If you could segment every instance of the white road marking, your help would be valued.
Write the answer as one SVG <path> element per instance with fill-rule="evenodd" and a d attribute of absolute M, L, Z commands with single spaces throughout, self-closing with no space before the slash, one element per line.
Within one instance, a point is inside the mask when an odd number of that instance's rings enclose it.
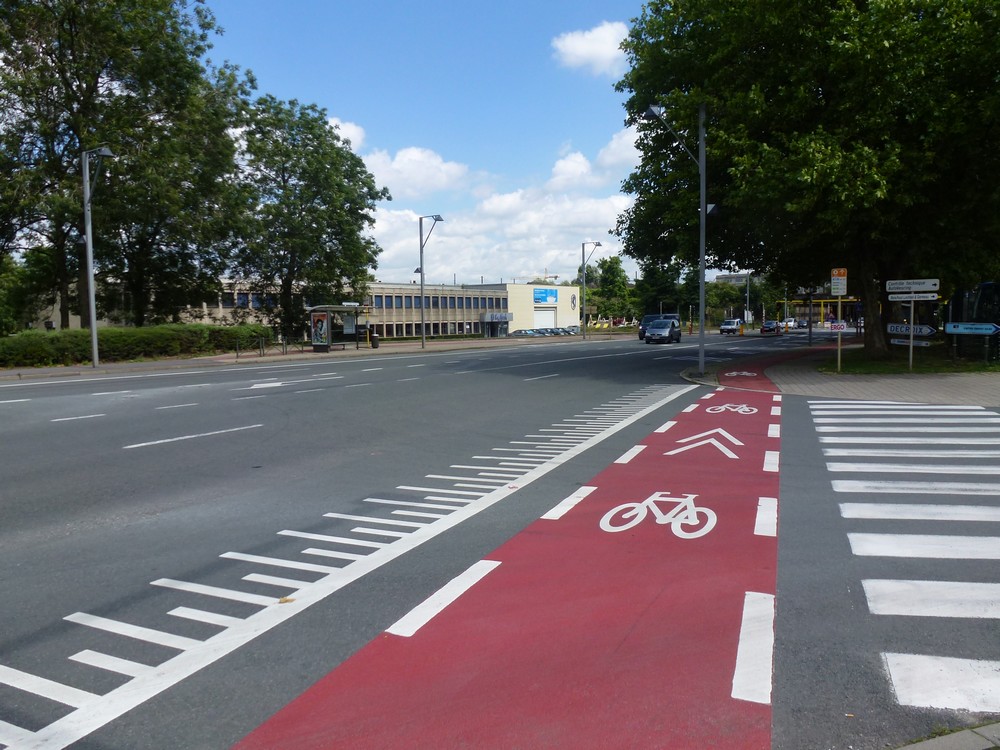
<path fill-rule="evenodd" d="M 155 668 L 137 662 L 90 650 L 84 650 L 67 658 L 73 661 L 131 677 L 138 677 Z"/>
<path fill-rule="evenodd" d="M 827 469 L 831 472 L 849 472 L 900 473 L 912 474 L 923 473 L 944 474 L 989 475 L 1000 474 L 1000 466 L 996 466 L 961 464 L 937 464 L 915 463 L 904 464 L 872 463 L 827 462 Z"/>
<path fill-rule="evenodd" d="M 525 378 L 523 382 L 528 382 L 551 378 L 560 376 L 557 373 L 541 376 L 529 378 Z"/>
<path fill-rule="evenodd" d="M 780 438 L 780 424 L 769 424 L 768 427 L 767 438 Z"/>
<path fill-rule="evenodd" d="M 98 616 L 78 612 L 65 617 L 65 620 L 115 634 L 133 638 L 138 640 L 179 650 L 184 651 L 202 644 L 202 641 L 178 635 Z"/>
<path fill-rule="evenodd" d="M 592 486 L 582 486 L 575 491 L 550 510 L 541 516 L 541 519 L 550 520 L 557 520 L 561 518 L 580 502 L 598 488 Z"/>
<path fill-rule="evenodd" d="M 965 559 L 1000 560 L 1000 537 L 943 535 L 919 535 L 863 533 L 849 533 L 848 538 L 854 555 L 863 556 L 892 557 L 905 557 L 931 559 Z"/>
<path fill-rule="evenodd" d="M 759 497 L 758 506 L 755 522 L 754 535 L 763 536 L 775 537 L 777 533 L 777 522 L 778 518 L 777 509 L 777 498 L 769 497 Z"/>
<path fill-rule="evenodd" d="M 1000 708 L 1000 662 L 884 652 L 883 656 L 898 702 L 902 705 L 920 707 L 996 713 Z"/>
<path fill-rule="evenodd" d="M 32 399 L 11 399 L 9 400 L 0 400 L 0 404 L 4 404 L 21 403 L 30 401 Z"/>
<path fill-rule="evenodd" d="M 895 427 L 869 426 L 817 426 L 816 430 L 821 433 L 852 432 L 871 432 L 890 433 L 895 432 L 918 433 L 993 433 L 1000 432 L 1000 426 L 994 427 L 957 426 L 951 427 L 917 426 Z"/>
<path fill-rule="evenodd" d="M 1000 445 L 1000 438 L 968 437 L 951 438 L 947 437 L 934 438 L 920 437 L 897 437 L 891 436 L 869 437 L 860 436 L 844 437 L 836 437 L 826 436 L 819 439 L 822 444 L 841 444 L 845 443 L 856 444 L 903 444 L 926 445 Z"/>
<path fill-rule="evenodd" d="M 943 482 L 873 481 L 846 480 L 833 480 L 832 487 L 835 492 L 854 493 L 927 494 L 1000 495 L 1000 484 L 986 483 Z"/>
<path fill-rule="evenodd" d="M 497 561 L 481 560 L 453 579 L 406 615 L 388 628 L 386 632 L 403 637 L 410 637 L 494 569 L 501 564 Z"/>
<path fill-rule="evenodd" d="M 617 464 L 627 464 L 644 450 L 648 446 L 642 445 L 637 445 L 627 451 L 613 462 Z"/>
<path fill-rule="evenodd" d="M 97 392 L 90 394 L 93 396 L 97 396 L 118 395 L 132 393 L 132 390 L 121 390 L 119 391 L 115 391 Z"/>
<path fill-rule="evenodd" d="M 867 418 L 849 417 L 814 417 L 815 424 L 916 424 L 923 425 L 962 424 L 975 425 L 1000 423 L 1000 417 L 993 416 L 965 415 L 953 417 L 932 417 L 924 415 L 920 417 L 898 417 L 894 418 L 886 417 Z"/>
<path fill-rule="evenodd" d="M 868 579 L 862 581 L 870 612 L 877 615 L 1000 619 L 1000 584 L 953 581 L 898 580 Z"/>
<path fill-rule="evenodd" d="M 72 417 L 51 419 L 50 422 L 63 422 L 80 420 L 87 419 L 97 418 L 106 416 L 107 415 L 102 413 L 100 414 L 95 414 Z"/>
<path fill-rule="evenodd" d="M 255 424 L 246 426 L 183 436 L 123 446 L 124 450 L 145 447 L 187 440 L 204 437 L 208 437 L 258 428 L 264 426 L 261 424 Z"/>
<path fill-rule="evenodd" d="M 992 450 L 988 449 L 978 450 L 945 449 L 937 450 L 913 449 L 894 449 L 860 448 L 856 449 L 842 448 L 823 448 L 823 456 L 832 457 L 909 458 L 914 459 L 937 458 L 1000 458 L 1000 450 Z"/>
<path fill-rule="evenodd" d="M 731 694 L 733 698 L 768 705 L 771 701 L 773 652 L 774 646 L 774 595 L 746 591 Z"/>
<path fill-rule="evenodd" d="M 91 693 L 12 668 L 0 664 L 0 684 L 8 685 L 49 699 L 70 706 L 78 708 L 99 697 Z"/>
<path fill-rule="evenodd" d="M 386 547 L 385 543 L 366 540 L 358 540 L 353 538 L 288 530 L 277 531 L 277 535 L 287 536 L 331 543 L 337 543 L 376 549 Z"/>
<path fill-rule="evenodd" d="M 156 407 L 155 410 L 164 410 L 182 408 L 186 408 L 193 407 L 199 405 L 196 403 L 188 403 L 184 404 L 180 404 Z"/>
<path fill-rule="evenodd" d="M 763 471 L 768 472 L 779 472 L 779 466 L 780 452 L 769 450 L 765 452 L 763 467 Z"/>
<path fill-rule="evenodd" d="M 842 518 L 861 519 L 951 521 L 992 522 L 1000 522 L 1000 507 L 967 505 L 947 505 L 892 503 L 841 503 L 840 508 Z"/>
<path fill-rule="evenodd" d="M 164 578 L 152 581 L 151 585 L 228 600 L 263 606 L 269 606 L 278 600 L 274 597 L 270 597 L 219 587 Z"/>

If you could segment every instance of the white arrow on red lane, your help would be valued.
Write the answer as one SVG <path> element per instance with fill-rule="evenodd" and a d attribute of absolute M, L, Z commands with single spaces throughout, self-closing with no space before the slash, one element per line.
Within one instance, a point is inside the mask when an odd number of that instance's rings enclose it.
<path fill-rule="evenodd" d="M 720 442 L 714 438 L 709 438 L 695 443 L 689 444 L 665 453 L 664 455 L 674 455 L 697 447 L 703 445 L 712 445 L 719 449 L 723 454 L 732 459 L 738 459 L 739 457 Z M 729 440 L 732 444 L 743 447 L 744 443 L 734 437 L 722 428 L 715 428 L 715 429 L 682 439 L 677 441 L 679 443 L 685 443 L 717 433 L 721 436 Z"/>

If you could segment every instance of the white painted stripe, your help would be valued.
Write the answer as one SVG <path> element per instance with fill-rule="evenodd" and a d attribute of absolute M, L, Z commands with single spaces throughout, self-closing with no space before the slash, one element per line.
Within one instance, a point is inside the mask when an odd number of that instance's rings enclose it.
<path fill-rule="evenodd" d="M 1000 474 L 1000 466 L 996 466 L 961 464 L 934 464 L 918 463 L 906 464 L 872 463 L 828 462 L 827 469 L 831 472 L 861 472 L 884 473 L 900 473 L 915 474 L 920 473 L 943 474 L 993 475 Z"/>
<path fill-rule="evenodd" d="M 193 407 L 199 405 L 196 403 L 184 403 L 186 404 L 181 404 L 155 407 L 157 408 L 154 410 L 164 410 Z"/>
<path fill-rule="evenodd" d="M 529 378 L 525 378 L 522 382 L 528 382 L 551 378 L 560 376 L 557 374 L 551 374 L 547 375 Z"/>
<path fill-rule="evenodd" d="M 257 564 L 301 570 L 326 574 L 336 573 L 340 568 L 334 567 L 270 557 L 234 552 L 228 552 L 220 555 L 221 558 L 230 559 Z"/>
<path fill-rule="evenodd" d="M 353 561 L 359 560 L 365 558 L 364 554 L 351 553 L 338 551 L 315 548 L 306 548 L 302 553 L 334 559 Z"/>
<path fill-rule="evenodd" d="M 853 493 L 924 494 L 992 495 L 1000 495 L 1000 484 L 985 483 L 939 482 L 873 481 L 847 480 L 833 480 L 831 484 L 835 492 Z"/>
<path fill-rule="evenodd" d="M 0 400 L 0 404 L 22 403 L 30 401 L 31 399 L 24 398 L 26 399 L 18 399 Z"/>
<path fill-rule="evenodd" d="M 778 394 L 772 396 L 772 401 L 776 403 L 780 403 L 782 400 L 782 395 Z"/>
<path fill-rule="evenodd" d="M 659 427 L 653 432 L 658 433 L 665 433 L 678 422 L 674 421 L 668 421 Z"/>
<path fill-rule="evenodd" d="M 133 392 L 130 390 L 121 390 L 119 391 L 96 392 L 91 394 L 93 396 L 99 396 L 116 395 L 127 394 Z"/>
<path fill-rule="evenodd" d="M 774 646 L 774 595 L 746 591 L 731 694 L 733 698 L 768 705 L 771 701 L 773 652 Z"/>
<path fill-rule="evenodd" d="M 263 606 L 268 606 L 276 603 L 276 597 L 267 597 L 255 594 L 219 587 L 170 579 L 159 579 L 151 582 L 151 585 L 228 600 Z"/>
<path fill-rule="evenodd" d="M 695 403 L 693 403 L 682 410 L 682 413 L 689 413 L 695 411 L 698 407 L 699 409 L 699 404 Z"/>
<path fill-rule="evenodd" d="M 201 645 L 202 641 L 145 627 L 137 626 L 103 617 L 78 612 L 64 617 L 65 620 L 100 630 L 183 651 Z"/>
<path fill-rule="evenodd" d="M 442 514 L 421 512 L 401 510 L 395 510 L 391 513 L 409 517 L 414 517 L 432 519 L 438 519 L 447 517 L 448 514 Z"/>
<path fill-rule="evenodd" d="M 363 527 L 355 527 L 350 530 L 356 533 L 363 533 L 367 534 L 392 537 L 400 539 L 408 537 L 413 532 L 400 532 L 388 530 Z M 423 526 L 423 524 L 418 525 Z"/>
<path fill-rule="evenodd" d="M 343 387 L 347 388 L 356 388 L 365 387 L 373 385 L 373 384 L 369 382 L 367 383 L 350 384 Z"/>
<path fill-rule="evenodd" d="M 883 534 L 867 533 L 849 533 L 848 537 L 853 554 L 860 556 L 924 558 L 931 559 L 967 559 L 1000 560 L 1000 537 L 982 536 Z"/>
<path fill-rule="evenodd" d="M 370 517 L 335 513 L 325 513 L 323 517 L 335 518 L 343 520 L 348 520 L 369 522 L 382 523 L 387 525 L 414 528 L 420 528 L 423 524 Z"/>
<path fill-rule="evenodd" d="M 780 416 L 781 414 L 781 407 L 779 406 L 772 406 L 771 408 L 770 415 L 773 416 Z"/>
<path fill-rule="evenodd" d="M 870 612 L 877 615 L 1000 619 L 1000 584 L 952 581 L 896 580 L 868 579 L 862 581 Z"/>
<path fill-rule="evenodd" d="M 201 622 L 218 626 L 225 628 L 233 627 L 245 622 L 242 618 L 239 618 L 208 611 L 181 606 L 169 611 L 167 614 L 185 619 Z"/>
<path fill-rule="evenodd" d="M 384 368 L 380 367 L 375 367 L 371 368 L 365 368 L 360 371 L 364 372 L 373 372 L 380 371 Z"/>
<path fill-rule="evenodd" d="M 819 410 L 813 409 L 811 413 L 814 417 L 837 416 L 920 416 L 924 417 L 931 416 L 960 416 L 971 417 L 977 414 L 990 415 L 994 413 L 982 411 L 974 412 L 968 410 L 964 411 L 949 410 L 921 411 L 908 407 L 904 409 L 890 410 Z M 983 407 L 972 407 L 981 411 Z"/>
<path fill-rule="evenodd" d="M 304 394 L 316 392 L 320 392 L 326 390 L 323 388 L 314 388 L 312 389 L 307 389 L 294 391 L 295 394 Z"/>
<path fill-rule="evenodd" d="M 758 505 L 755 523 L 754 535 L 763 536 L 775 537 L 777 533 L 777 498 L 769 497 L 760 497 L 758 501 Z"/>
<path fill-rule="evenodd" d="M 433 487 L 426 487 L 402 485 L 395 488 L 401 490 L 423 492 L 437 492 L 447 494 L 459 495 L 473 497 L 480 497 L 487 493 L 480 492 L 442 489 Z"/>
<path fill-rule="evenodd" d="M 80 707 L 98 697 L 91 693 L 54 681 L 9 667 L 0 664 L 0 683 L 26 691 L 72 707 Z"/>
<path fill-rule="evenodd" d="M 460 505 L 466 505 L 474 501 L 466 498 L 455 498 L 432 495 L 426 495 L 423 499 L 438 502 L 443 502 L 456 503 Z M 452 508 L 456 506 L 448 506 Z"/>
<path fill-rule="evenodd" d="M 277 532 L 278 535 L 287 536 L 331 543 L 339 543 L 370 548 L 380 548 L 386 546 L 384 543 L 366 540 L 358 540 L 347 537 L 335 536 L 290 530 L 284 530 Z"/>
<path fill-rule="evenodd" d="M 102 413 L 100 414 L 82 415 L 82 416 L 62 418 L 51 419 L 50 421 L 54 423 L 60 422 L 64 422 L 82 420 L 103 417 L 107 415 Z"/>
<path fill-rule="evenodd" d="M 183 436 L 141 443 L 123 446 L 123 449 L 129 449 L 152 446 L 204 437 L 208 437 L 242 431 L 258 428 L 264 426 L 261 424 L 255 424 L 246 426 Z"/>
<path fill-rule="evenodd" d="M 426 503 L 374 498 L 367 498 L 363 501 L 378 504 L 393 505 L 395 506 L 421 508 L 436 510 L 454 510 L 455 506 L 449 506 L 431 503 Z"/>
<path fill-rule="evenodd" d="M 71 660 L 80 663 L 131 677 L 137 677 L 154 668 L 137 662 L 90 650 L 84 650 L 67 658 Z"/>
<path fill-rule="evenodd" d="M 550 520 L 557 520 L 561 518 L 580 502 L 597 489 L 595 486 L 582 486 L 542 516 L 541 519 Z"/>
<path fill-rule="evenodd" d="M 767 438 L 780 438 L 780 424 L 769 424 L 768 427 Z"/>
<path fill-rule="evenodd" d="M 481 560 L 448 583 L 398 621 L 388 628 L 386 632 L 403 637 L 410 637 L 489 573 L 501 564 L 497 561 Z"/>
<path fill-rule="evenodd" d="M 768 472 L 779 472 L 779 462 L 780 452 L 769 450 L 765 452 L 763 467 L 763 471 Z"/>
<path fill-rule="evenodd" d="M 971 415 L 964 415 L 959 417 L 937 417 L 923 416 L 915 418 L 903 417 L 895 418 L 879 417 L 875 418 L 841 417 L 820 417 L 813 420 L 815 424 L 912 424 L 925 425 L 958 424 L 979 425 L 1000 423 L 1000 417 Z"/>
<path fill-rule="evenodd" d="M 617 464 L 626 464 L 641 453 L 647 446 L 643 445 L 637 445 L 627 451 L 613 462 Z"/>
<path fill-rule="evenodd" d="M 830 448 L 823 448 L 823 454 L 828 457 L 915 458 L 916 459 L 933 458 L 1000 458 L 1000 450 L 972 450 L 950 449 L 933 450 L 919 449 L 881 449 L 869 447 L 854 449 Z"/>
<path fill-rule="evenodd" d="M 865 519 L 913 520 L 943 521 L 1000 522 L 1000 507 L 987 506 L 889 503 L 841 503 L 840 508 L 842 518 Z"/>
<path fill-rule="evenodd" d="M 288 578 L 255 573 L 252 573 L 242 577 L 242 580 L 250 582 L 293 589 L 297 591 L 307 586 L 311 585 L 312 581 Z"/>
<path fill-rule="evenodd" d="M 425 475 L 425 478 L 446 480 L 451 481 L 467 481 L 474 478 L 477 481 L 488 481 L 497 484 L 502 484 L 506 481 L 503 479 L 499 479 L 495 480 L 476 477 L 430 474 L 432 475 Z"/>
<path fill-rule="evenodd" d="M 826 444 L 889 444 L 938 445 L 1000 445 L 1000 438 L 966 437 L 953 438 L 947 437 L 930 438 L 926 437 L 899 437 L 891 436 L 869 437 L 862 436 L 844 437 L 836 437 L 827 436 L 818 438 L 820 442 Z"/>
<path fill-rule="evenodd" d="M 883 657 L 898 701 L 901 705 L 919 707 L 995 713 L 1000 709 L 1000 661 L 972 660 L 937 656 L 891 653 L 884 653 Z"/>
<path fill-rule="evenodd" d="M 901 432 L 912 433 L 994 433 L 1000 431 L 1000 427 L 985 427 L 963 426 L 949 427 L 921 426 L 892 427 L 872 426 L 861 426 L 857 427 L 851 426 L 817 426 L 816 431 L 825 433 L 846 432 L 882 432 L 886 433 Z"/>
<path fill-rule="evenodd" d="M 27 731 L 22 728 L 0 720 L 0 743 L 10 748 L 27 748 L 35 740 L 36 736 L 34 732 Z"/>

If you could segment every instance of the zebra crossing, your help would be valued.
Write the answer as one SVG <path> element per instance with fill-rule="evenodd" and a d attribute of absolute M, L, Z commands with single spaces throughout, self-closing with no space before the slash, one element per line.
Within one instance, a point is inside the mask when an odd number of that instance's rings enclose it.
<path fill-rule="evenodd" d="M 860 581 L 870 614 L 879 618 L 908 618 L 930 628 L 930 622 L 946 624 L 950 637 L 937 639 L 938 653 L 901 653 L 886 643 L 880 657 L 899 705 L 993 713 L 1000 711 L 1000 645 L 993 639 L 976 654 L 963 647 L 966 637 L 984 621 L 1000 622 L 1000 484 L 1000 414 L 982 407 L 935 405 L 882 401 L 817 400 L 808 402 L 834 492 L 844 500 L 838 503 L 852 555 L 872 562 L 887 573 L 885 578 L 870 577 Z"/>

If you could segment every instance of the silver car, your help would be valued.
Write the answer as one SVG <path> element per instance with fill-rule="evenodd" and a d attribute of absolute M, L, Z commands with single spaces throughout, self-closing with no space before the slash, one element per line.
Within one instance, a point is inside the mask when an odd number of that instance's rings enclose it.
<path fill-rule="evenodd" d="M 680 342 L 681 337 L 681 333 L 679 321 L 675 319 L 661 319 L 652 321 L 648 326 L 645 333 L 645 340 L 647 344 L 662 343 Z"/>

